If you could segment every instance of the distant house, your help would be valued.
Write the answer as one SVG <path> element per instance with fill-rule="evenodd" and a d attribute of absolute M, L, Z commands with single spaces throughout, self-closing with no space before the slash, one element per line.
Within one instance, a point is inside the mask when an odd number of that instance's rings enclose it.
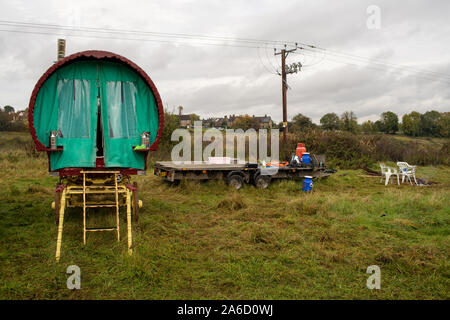
<path fill-rule="evenodd" d="M 179 112 L 178 115 L 180 122 L 180 127 L 190 128 L 194 125 L 193 120 L 194 119 L 198 119 L 198 116 L 194 114 L 183 114 L 183 109 L 185 109 L 181 106 L 178 107 Z"/>
<path fill-rule="evenodd" d="M 230 117 L 224 116 L 223 120 L 226 124 L 227 127 L 231 127 L 235 124 L 234 123 L 238 117 L 237 118 L 234 114 L 232 115 L 228 116 Z"/>
<path fill-rule="evenodd" d="M 262 117 L 257 117 L 253 116 L 255 120 L 259 123 L 259 128 L 263 128 L 267 129 L 272 128 L 273 123 L 271 117 L 266 114 Z"/>
<path fill-rule="evenodd" d="M 194 126 L 194 121 L 201 121 L 203 124 L 203 121 L 197 118 L 199 117 L 195 114 L 187 114 L 185 115 L 180 115 L 178 116 L 180 120 L 180 127 L 191 128 Z"/>
<path fill-rule="evenodd" d="M 216 128 L 221 127 L 220 118 L 207 118 L 209 119 L 202 120 L 202 124 L 204 128 Z"/>
<path fill-rule="evenodd" d="M 185 115 L 179 115 L 180 122 L 180 126 L 183 127 L 190 128 L 192 126 L 191 119 L 191 115 L 189 114 Z"/>
<path fill-rule="evenodd" d="M 17 112 L 14 116 L 14 121 L 27 121 L 28 119 L 28 112 L 24 111 L 21 111 Z"/>
<path fill-rule="evenodd" d="M 231 114 L 233 115 L 226 115 L 222 118 L 209 118 L 202 121 L 204 128 L 232 128 L 236 124 L 236 120 L 245 117 L 250 118 L 247 114 L 246 116 Z M 256 129 L 260 129 L 263 128 L 268 129 L 272 128 L 273 124 L 271 117 L 267 115 L 261 116 L 256 116 L 254 115 L 251 117 L 252 127 Z M 180 127 L 190 128 L 194 125 L 192 119 L 198 117 L 194 114 L 187 114 L 185 115 L 181 114 L 182 110 L 181 106 L 179 111 L 180 111 L 178 116 L 180 120 Z"/>
<path fill-rule="evenodd" d="M 216 118 L 216 120 L 215 118 L 212 126 L 217 128 L 221 128 L 225 127 L 226 124 L 223 118 Z"/>
<path fill-rule="evenodd" d="M 23 111 L 13 112 L 15 111 L 5 111 L 10 117 L 10 121 L 13 122 L 19 121 L 26 122 L 27 122 L 28 118 L 28 109 L 27 109 Z"/>
<path fill-rule="evenodd" d="M 260 117 L 258 116 L 253 115 L 251 118 L 252 122 L 252 127 L 255 129 L 265 128 L 267 129 L 272 128 L 273 124 L 271 117 L 266 114 L 266 115 Z M 233 114 L 227 117 L 226 115 L 223 119 L 223 122 L 225 122 L 227 127 L 233 127 L 235 124 L 237 119 L 245 117 L 246 116 L 241 115 L 237 116 Z"/>

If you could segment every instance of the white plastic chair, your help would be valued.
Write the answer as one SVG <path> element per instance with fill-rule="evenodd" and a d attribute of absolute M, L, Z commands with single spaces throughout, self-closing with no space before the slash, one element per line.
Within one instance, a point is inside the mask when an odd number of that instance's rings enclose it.
<path fill-rule="evenodd" d="M 404 183 L 405 178 L 408 178 L 409 181 L 412 186 L 411 176 L 412 177 L 413 177 L 415 184 L 418 185 L 415 175 L 416 170 L 416 166 L 412 166 L 405 162 L 397 162 L 397 166 L 399 167 L 399 173 L 402 177 L 402 183 Z"/>
<path fill-rule="evenodd" d="M 394 175 L 398 176 L 397 177 L 397 181 L 399 185 L 399 175 L 396 169 L 391 167 L 385 166 L 384 164 L 380 163 L 381 172 L 382 176 L 381 177 L 380 182 L 382 182 L 384 176 L 386 178 L 385 183 L 386 186 L 392 177 Z"/>

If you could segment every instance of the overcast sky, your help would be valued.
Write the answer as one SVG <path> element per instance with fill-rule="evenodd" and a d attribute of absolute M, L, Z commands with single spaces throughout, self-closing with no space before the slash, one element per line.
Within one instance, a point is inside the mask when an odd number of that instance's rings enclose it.
<path fill-rule="evenodd" d="M 316 122 L 327 112 L 341 113 L 347 110 L 353 110 L 361 121 L 378 119 L 380 113 L 390 110 L 402 115 L 415 110 L 421 112 L 429 110 L 450 111 L 450 25 L 449 20 L 450 0 L 368 1 L 363 0 L 325 1 L 318 0 L 304 1 L 225 1 L 221 0 L 195 1 L 91 1 L 4 1 L 0 1 L 0 20 L 63 25 L 81 27 L 94 27 L 244 38 L 295 41 L 315 45 L 328 50 L 315 52 L 302 50 L 288 56 L 287 63 L 300 62 L 304 65 L 300 73 L 288 75 L 288 117 L 301 113 L 310 117 Z M 201 46 L 196 43 L 184 44 L 153 41 L 140 41 L 75 37 L 61 31 L 61 36 L 67 39 L 66 55 L 85 50 L 94 49 L 111 51 L 125 56 L 143 68 L 156 84 L 165 106 L 172 110 L 182 104 L 185 113 L 196 113 L 203 117 L 231 114 L 270 115 L 277 121 L 281 121 L 281 78 L 274 73 L 280 62 L 280 56 L 273 56 L 273 45 L 261 45 L 260 49 L 213 46 Z M 56 35 L 41 35 L 0 31 L 0 106 L 11 105 L 18 110 L 26 108 L 35 83 L 56 58 Z M 429 71 L 420 73 L 398 68 L 337 56 L 336 51 L 382 61 L 395 65 L 405 65 Z M 380 7 L 380 29 L 369 29 L 366 21 L 372 17 L 366 12 L 370 4 Z M 0 25 L 1 30 L 18 29 Z"/>

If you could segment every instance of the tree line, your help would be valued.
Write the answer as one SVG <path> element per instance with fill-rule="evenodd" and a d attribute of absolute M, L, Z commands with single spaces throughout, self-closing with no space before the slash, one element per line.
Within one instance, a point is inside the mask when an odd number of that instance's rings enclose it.
<path fill-rule="evenodd" d="M 391 134 L 400 133 L 409 136 L 450 137 L 450 112 L 440 112 L 433 110 L 422 114 L 416 111 L 403 115 L 401 123 L 396 113 L 390 111 L 384 112 L 380 115 L 380 119 L 376 121 L 369 120 L 358 125 L 356 114 L 352 111 L 346 111 L 339 116 L 335 113 L 326 113 L 320 120 L 320 125 L 314 124 L 310 118 L 301 114 L 297 114 L 288 125 L 289 131 L 298 132 L 313 129 L 321 129 L 326 131 L 339 130 L 355 133 L 382 133 Z M 282 123 L 278 126 L 281 127 Z"/>
<path fill-rule="evenodd" d="M 414 111 L 403 116 L 400 123 L 398 115 L 390 111 L 384 112 L 380 115 L 380 119 L 376 121 L 369 120 L 358 125 L 356 114 L 352 111 L 345 111 L 339 116 L 334 112 L 325 114 L 320 120 L 320 125 L 314 124 L 310 118 L 300 113 L 294 116 L 292 120 L 288 122 L 288 129 L 292 132 L 301 132 L 313 129 L 319 129 L 327 131 L 340 130 L 355 133 L 385 133 L 390 134 L 401 133 L 408 136 L 418 137 L 418 136 L 441 137 L 450 138 L 450 112 L 440 112 L 433 110 L 422 113 Z M 6 106 L 0 109 L 0 131 L 22 131 L 27 129 L 27 124 L 25 120 L 18 117 L 19 112 L 16 113 L 13 107 Z M 171 134 L 175 127 L 179 127 L 179 120 L 177 116 L 165 110 L 165 124 L 166 128 L 165 133 Z M 247 129 L 252 127 L 259 128 L 259 124 L 250 116 L 245 116 L 238 119 L 233 127 Z M 277 127 L 282 128 L 282 121 Z"/>

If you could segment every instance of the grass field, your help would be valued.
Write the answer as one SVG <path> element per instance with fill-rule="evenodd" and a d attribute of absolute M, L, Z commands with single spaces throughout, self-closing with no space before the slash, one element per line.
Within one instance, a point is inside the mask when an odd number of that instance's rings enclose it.
<path fill-rule="evenodd" d="M 65 221 L 61 262 L 55 263 L 56 229 L 53 211 L 50 207 L 57 178 L 48 176 L 46 156 L 31 157 L 26 134 L 0 133 L 0 299 L 450 299 L 449 239 L 450 221 L 450 167 L 419 167 L 417 175 L 437 183 L 427 187 L 381 185 L 378 179 L 366 176 L 360 170 L 344 170 L 315 183 L 313 194 L 300 193 L 300 182 L 290 181 L 274 183 L 265 191 L 249 186 L 235 192 L 221 182 L 191 183 L 170 186 L 148 172 L 148 176 L 132 177 L 141 187 L 141 198 L 144 202 L 138 225 L 134 226 L 135 247 L 133 257 L 127 255 L 126 234 L 122 227 L 122 241 L 118 244 L 112 233 L 89 233 L 87 245 L 83 247 L 81 210 L 70 210 Z M 66 285 L 66 268 L 73 263 L 81 268 L 81 290 L 67 290 Z M 366 289 L 366 267 L 377 264 L 381 269 L 381 290 Z M 113 222 L 113 214 L 101 213 L 90 222 Z"/>

